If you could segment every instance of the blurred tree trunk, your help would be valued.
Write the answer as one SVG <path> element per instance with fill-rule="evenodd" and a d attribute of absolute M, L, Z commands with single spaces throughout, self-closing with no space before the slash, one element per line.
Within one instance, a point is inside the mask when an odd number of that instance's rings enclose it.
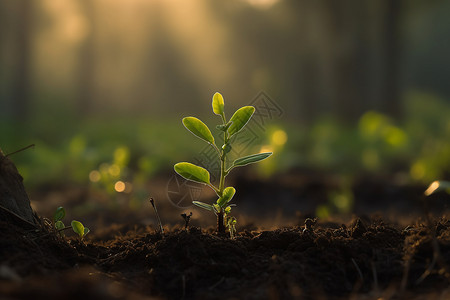
<path fill-rule="evenodd" d="M 31 29 L 33 5 L 33 1 L 25 0 L 16 0 L 17 10 L 17 18 L 15 21 L 14 19 L 17 30 L 15 36 L 16 37 L 14 46 L 16 55 L 15 60 L 15 75 L 12 88 L 12 101 L 11 105 L 12 115 L 14 119 L 22 121 L 27 119 L 29 115 L 30 103 L 30 98 L 31 80 L 30 76 L 31 64 Z"/>
<path fill-rule="evenodd" d="M 85 115 L 91 111 L 95 96 L 95 29 L 95 0 L 81 0 L 80 3 L 82 6 L 88 26 L 87 34 L 80 47 L 79 56 L 78 76 L 79 83 L 77 105 L 77 110 L 80 115 Z"/>

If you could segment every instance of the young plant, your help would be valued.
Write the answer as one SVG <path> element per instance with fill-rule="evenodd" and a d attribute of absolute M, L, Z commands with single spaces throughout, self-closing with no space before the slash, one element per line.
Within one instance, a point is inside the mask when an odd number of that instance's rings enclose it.
<path fill-rule="evenodd" d="M 90 232 L 89 228 L 85 227 L 84 226 L 81 222 L 74 220 L 71 222 L 71 226 L 74 232 L 77 233 L 81 241 L 82 239 L 83 241 L 84 236 L 88 234 Z"/>
<path fill-rule="evenodd" d="M 192 202 L 197 206 L 215 213 L 217 217 L 217 231 L 224 234 L 226 225 L 233 237 L 235 230 L 236 218 L 230 217 L 231 207 L 236 205 L 230 203 L 236 191 L 234 187 L 225 187 L 225 178 L 234 168 L 258 162 L 269 157 L 273 152 L 259 153 L 239 158 L 232 162 L 227 161 L 227 156 L 230 152 L 232 148 L 230 141 L 232 137 L 239 133 L 245 126 L 252 116 L 255 110 L 254 106 L 244 106 L 236 111 L 229 121 L 226 120 L 224 109 L 224 99 L 220 93 L 214 93 L 212 101 L 212 107 L 215 114 L 221 117 L 222 123 L 215 127 L 223 134 L 223 146 L 218 147 L 210 130 L 202 121 L 194 117 L 185 117 L 182 121 L 183 125 L 193 134 L 206 142 L 214 148 L 220 162 L 220 178 L 218 187 L 214 186 L 210 181 L 210 173 L 206 169 L 187 162 L 181 162 L 174 165 L 175 171 L 185 179 L 207 185 L 214 190 L 218 197 L 217 201 L 213 205 L 197 201 Z"/>
<path fill-rule="evenodd" d="M 89 228 L 85 227 L 84 226 L 81 222 L 73 220 L 70 227 L 66 227 L 63 222 L 62 220 L 65 216 L 66 215 L 65 210 L 63 207 L 58 207 L 55 212 L 53 216 L 53 225 L 57 232 L 62 236 L 64 236 L 63 231 L 68 229 L 72 229 L 75 233 L 79 235 L 80 239 L 83 240 L 84 236 L 90 232 Z"/>

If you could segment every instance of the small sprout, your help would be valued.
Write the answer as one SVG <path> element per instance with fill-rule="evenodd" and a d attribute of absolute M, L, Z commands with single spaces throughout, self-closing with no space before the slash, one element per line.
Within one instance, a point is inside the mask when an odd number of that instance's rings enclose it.
<path fill-rule="evenodd" d="M 188 215 L 185 213 L 181 214 L 181 215 L 185 222 L 185 229 L 186 231 L 189 225 L 190 219 L 192 215 L 192 213 L 191 211 L 189 215 Z"/>
<path fill-rule="evenodd" d="M 55 224 L 56 226 L 56 222 L 61 221 L 65 216 L 65 209 L 62 207 L 58 207 L 55 212 L 53 216 L 53 221 Z"/>
<path fill-rule="evenodd" d="M 316 223 L 317 222 L 317 218 L 311 219 L 312 218 L 307 218 L 304 223 L 304 228 L 302 233 L 304 234 L 307 233 L 311 233 L 313 231 L 313 227 Z"/>
<path fill-rule="evenodd" d="M 224 233 L 226 226 L 232 237 L 234 237 L 236 230 L 235 231 L 236 218 L 228 216 L 231 210 L 230 202 L 236 191 L 233 187 L 225 187 L 225 179 L 232 169 L 261 161 L 271 156 L 273 152 L 259 153 L 239 158 L 230 163 L 226 158 L 232 149 L 231 142 L 231 137 L 240 132 L 250 120 L 255 111 L 254 106 L 245 106 L 237 110 L 233 115 L 229 121 L 226 120 L 224 108 L 224 99 L 220 93 L 214 93 L 212 101 L 212 106 L 214 114 L 220 116 L 222 120 L 222 124 L 217 125 L 216 128 L 223 133 L 223 144 L 220 148 L 216 145 L 215 140 L 210 130 L 207 125 L 197 118 L 193 117 L 185 117 L 182 121 L 183 125 L 194 135 L 211 145 L 215 150 L 220 162 L 220 179 L 218 188 L 210 183 L 210 173 L 206 169 L 187 162 L 181 162 L 174 165 L 174 170 L 185 179 L 200 183 L 205 184 L 214 190 L 218 197 L 217 201 L 212 205 L 197 201 L 193 201 L 193 204 L 201 208 L 214 212 L 217 217 L 217 233 Z"/>
<path fill-rule="evenodd" d="M 84 226 L 81 222 L 74 220 L 71 222 L 71 226 L 74 232 L 79 236 L 82 241 L 84 237 L 84 236 L 88 234 L 90 232 L 89 228 L 85 227 Z"/>
<path fill-rule="evenodd" d="M 55 230 L 59 233 L 62 238 L 64 235 L 63 231 L 72 228 L 74 232 L 78 234 L 81 240 L 84 236 L 90 232 L 89 228 L 82 226 L 84 225 L 80 222 L 75 220 L 71 222 L 71 226 L 70 227 L 66 227 L 62 220 L 65 216 L 65 209 L 62 207 L 58 207 L 55 212 L 53 216 L 53 225 Z"/>
<path fill-rule="evenodd" d="M 236 218 L 231 216 L 227 216 L 226 219 L 226 226 L 230 234 L 230 236 L 233 240 L 235 237 L 236 231 L 236 227 L 234 226 L 238 223 L 237 222 Z"/>

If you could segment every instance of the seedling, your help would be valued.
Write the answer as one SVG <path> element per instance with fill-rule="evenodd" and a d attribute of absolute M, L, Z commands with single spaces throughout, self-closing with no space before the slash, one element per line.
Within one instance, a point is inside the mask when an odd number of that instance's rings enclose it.
<path fill-rule="evenodd" d="M 234 235 L 236 222 L 230 222 L 231 228 L 227 221 L 230 217 L 231 207 L 236 205 L 230 203 L 236 191 L 234 187 L 225 187 L 225 178 L 234 168 L 258 162 L 267 158 L 273 153 L 271 152 L 259 153 L 239 158 L 231 163 L 226 159 L 232 148 L 230 140 L 244 128 L 252 116 L 255 110 L 254 106 L 244 106 L 236 111 L 229 121 L 226 120 L 224 109 L 224 99 L 220 93 L 213 94 L 212 104 L 213 112 L 222 118 L 222 124 L 215 126 L 223 135 L 223 144 L 219 149 L 211 132 L 207 125 L 197 118 L 193 117 L 185 117 L 182 121 L 183 125 L 193 134 L 206 142 L 214 148 L 220 162 L 220 178 L 218 187 L 214 186 L 210 181 L 210 173 L 206 169 L 187 162 L 181 162 L 174 165 L 175 171 L 185 179 L 207 185 L 214 190 L 218 197 L 217 201 L 213 205 L 193 200 L 193 204 L 201 208 L 214 212 L 217 217 L 217 233 L 225 233 L 225 226 L 232 230 L 230 234 Z"/>
<path fill-rule="evenodd" d="M 191 211 L 189 215 L 188 215 L 185 213 L 181 214 L 181 217 L 184 219 L 185 223 L 185 229 L 186 231 L 189 225 L 190 219 L 192 215 L 192 213 Z"/>
<path fill-rule="evenodd" d="M 77 233 L 81 241 L 82 239 L 83 241 L 84 236 L 88 234 L 90 232 L 89 228 L 83 226 L 83 225 L 81 222 L 74 220 L 71 222 L 71 226 L 74 232 Z"/>
<path fill-rule="evenodd" d="M 58 207 L 55 212 L 53 216 L 53 225 L 57 232 L 62 236 L 64 236 L 63 230 L 72 229 L 79 236 L 82 241 L 84 237 L 84 236 L 88 234 L 90 232 L 89 228 L 85 227 L 84 226 L 81 222 L 73 220 L 70 227 L 66 227 L 63 222 L 62 220 L 65 216 L 66 215 L 65 210 L 63 207 Z"/>

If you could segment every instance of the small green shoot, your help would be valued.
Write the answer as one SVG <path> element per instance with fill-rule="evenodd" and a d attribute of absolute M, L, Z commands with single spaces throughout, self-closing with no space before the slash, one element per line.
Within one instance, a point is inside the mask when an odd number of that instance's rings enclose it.
<path fill-rule="evenodd" d="M 80 238 L 80 240 L 83 240 L 84 236 L 88 234 L 90 232 L 89 228 L 85 227 L 84 226 L 81 222 L 74 220 L 71 222 L 71 226 L 74 232 L 77 233 Z"/>
<path fill-rule="evenodd" d="M 186 162 L 181 162 L 174 165 L 174 170 L 185 179 L 207 185 L 214 190 L 218 197 L 217 201 L 213 204 L 209 204 L 193 200 L 193 204 L 201 208 L 214 212 L 217 217 L 217 229 L 218 233 L 224 233 L 226 226 L 232 238 L 235 236 L 236 230 L 235 226 L 237 222 L 235 218 L 230 216 L 231 207 L 236 205 L 230 203 L 236 191 L 234 187 L 225 187 L 225 178 L 234 168 L 258 162 L 268 158 L 273 152 L 259 153 L 239 158 L 232 162 L 227 161 L 227 156 L 232 149 L 230 138 L 241 131 L 251 118 L 256 109 L 252 106 L 245 106 L 237 110 L 228 122 L 226 118 L 224 108 L 224 99 L 220 93 L 214 93 L 212 101 L 213 113 L 221 117 L 222 123 L 216 126 L 223 136 L 224 144 L 219 148 L 216 144 L 214 137 L 207 125 L 203 123 L 200 119 L 193 117 L 187 117 L 183 118 L 182 123 L 192 134 L 206 142 L 214 148 L 220 162 L 220 181 L 217 187 L 210 182 L 210 175 L 209 171 L 199 166 Z"/>
<path fill-rule="evenodd" d="M 62 220 L 65 217 L 66 213 L 64 208 L 62 207 L 58 207 L 55 212 L 53 216 L 53 225 L 56 230 L 60 235 L 62 238 L 64 235 L 63 231 L 69 229 L 73 229 L 74 232 L 79 235 L 80 239 L 83 240 L 84 236 L 90 232 L 89 228 L 85 227 L 84 226 L 81 222 L 73 220 L 70 227 L 66 227 Z"/>

